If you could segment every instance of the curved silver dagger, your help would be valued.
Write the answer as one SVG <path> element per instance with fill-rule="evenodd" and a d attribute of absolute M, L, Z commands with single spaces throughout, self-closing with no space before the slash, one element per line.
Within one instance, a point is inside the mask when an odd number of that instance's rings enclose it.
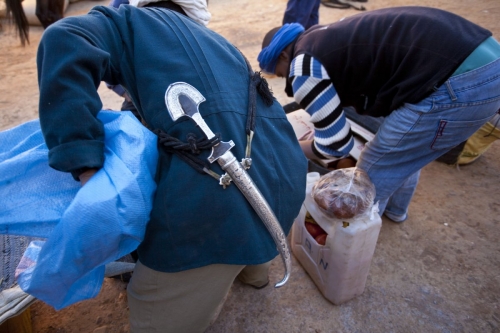
<path fill-rule="evenodd" d="M 289 278 L 291 270 L 291 256 L 285 235 L 277 219 L 270 206 L 244 168 L 237 160 L 230 150 L 234 145 L 233 141 L 225 142 L 221 142 L 212 147 L 212 152 L 208 159 L 211 164 L 216 160 L 223 170 L 227 173 L 249 202 L 263 222 L 273 239 L 282 258 L 285 269 L 283 280 L 275 284 L 276 288 L 283 286 Z M 184 82 L 177 82 L 170 85 L 167 90 L 165 96 L 165 102 L 171 118 L 175 121 L 181 117 L 187 116 L 194 120 L 209 140 L 215 136 L 205 122 L 198 110 L 198 105 L 205 100 L 204 96 L 194 87 Z"/>

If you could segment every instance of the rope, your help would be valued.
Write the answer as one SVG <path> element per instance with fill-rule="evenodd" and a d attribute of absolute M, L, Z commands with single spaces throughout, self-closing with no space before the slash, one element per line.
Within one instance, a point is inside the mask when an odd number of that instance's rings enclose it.
<path fill-rule="evenodd" d="M 250 63 L 244 54 L 236 47 L 235 48 L 239 51 L 241 55 L 244 59 L 246 63 L 250 78 L 249 89 L 249 102 L 247 118 L 246 130 L 246 134 L 253 136 L 252 132 L 254 132 L 255 128 L 256 104 L 256 100 L 257 92 L 263 100 L 265 105 L 269 107 L 274 103 L 273 95 L 271 90 L 266 79 L 262 77 L 261 72 L 253 71 Z"/>
<path fill-rule="evenodd" d="M 367 0 L 321 0 L 321 4 L 322 4 L 327 7 L 339 9 L 347 9 L 352 7 L 353 8 L 357 10 L 363 11 L 367 9 L 362 5 L 356 3 L 361 2 L 367 2 Z"/>
<path fill-rule="evenodd" d="M 209 162 L 199 158 L 193 155 L 199 155 L 202 150 L 209 149 L 221 142 L 221 137 L 218 132 L 213 139 L 205 139 L 207 138 L 197 139 L 196 134 L 190 133 L 187 136 L 187 142 L 183 142 L 161 130 L 154 130 L 158 137 L 158 145 L 164 149 L 167 153 L 171 153 L 177 155 L 182 160 L 192 167 L 198 172 L 207 174 L 220 181 L 220 176 L 211 170 Z M 247 170 L 251 164 L 250 151 L 251 153 L 251 142 L 255 131 L 256 101 L 257 92 L 261 97 L 265 105 L 269 107 L 274 103 L 273 95 L 266 80 L 262 77 L 260 72 L 254 72 L 247 58 L 240 52 L 244 59 L 245 59 L 250 77 L 249 90 L 249 102 L 246 129 L 247 138 L 246 157 L 242 162 Z"/>
<path fill-rule="evenodd" d="M 249 103 L 247 119 L 246 130 L 246 134 L 248 135 L 252 132 L 254 132 L 255 127 L 256 105 L 256 100 L 257 92 L 261 97 L 267 107 L 271 106 L 274 102 L 272 93 L 265 78 L 262 77 L 260 72 L 254 72 L 250 74 L 249 95 Z"/>
<path fill-rule="evenodd" d="M 187 142 L 183 142 L 161 130 L 158 129 L 154 131 L 158 137 L 158 143 L 167 153 L 171 153 L 177 155 L 182 160 L 195 169 L 198 173 L 207 173 L 210 168 L 210 163 L 195 156 L 200 154 L 201 150 L 209 149 L 211 148 L 220 142 L 220 134 L 218 133 L 211 139 L 202 138 L 198 140 L 195 134 L 191 133 L 187 134 Z"/>

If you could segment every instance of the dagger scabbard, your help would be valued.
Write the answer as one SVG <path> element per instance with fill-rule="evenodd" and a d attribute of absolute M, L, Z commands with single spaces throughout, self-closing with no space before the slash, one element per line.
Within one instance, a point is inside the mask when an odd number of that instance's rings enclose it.
<path fill-rule="evenodd" d="M 244 168 L 231 152 L 227 150 L 217 161 L 223 170 L 229 174 L 234 183 L 239 189 L 256 212 L 272 237 L 282 258 L 285 270 L 283 280 L 275 284 L 276 288 L 283 286 L 290 277 L 291 267 L 291 257 L 285 234 L 271 208 L 256 185 L 248 174 Z"/>

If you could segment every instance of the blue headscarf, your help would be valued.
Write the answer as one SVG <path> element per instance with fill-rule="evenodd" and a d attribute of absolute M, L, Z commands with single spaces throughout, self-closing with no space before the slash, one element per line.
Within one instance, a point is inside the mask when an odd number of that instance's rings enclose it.
<path fill-rule="evenodd" d="M 302 33 L 305 29 L 301 24 L 297 23 L 293 23 L 289 24 L 284 24 L 276 33 L 273 37 L 272 41 L 267 47 L 263 48 L 258 57 L 259 64 L 261 68 L 266 72 L 271 73 L 275 73 L 276 66 L 279 56 L 285 47 L 297 38 L 298 35 Z"/>

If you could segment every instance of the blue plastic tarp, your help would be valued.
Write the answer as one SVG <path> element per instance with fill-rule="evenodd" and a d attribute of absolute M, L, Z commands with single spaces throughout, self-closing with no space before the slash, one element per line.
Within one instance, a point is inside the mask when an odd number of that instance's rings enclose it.
<path fill-rule="evenodd" d="M 60 309 L 79 301 L 95 297 L 99 293 L 104 277 L 105 264 L 112 262 L 133 251 L 143 239 L 151 208 L 156 187 L 154 179 L 158 156 L 155 135 L 141 124 L 131 112 L 101 111 L 98 116 L 105 126 L 105 164 L 82 188 L 68 173 L 55 171 L 48 166 L 48 150 L 43 140 L 38 119 L 0 133 L 0 234 L 19 235 L 47 238 L 32 242 L 24 254 L 16 270 L 17 281 L 22 290 L 56 308 Z"/>

